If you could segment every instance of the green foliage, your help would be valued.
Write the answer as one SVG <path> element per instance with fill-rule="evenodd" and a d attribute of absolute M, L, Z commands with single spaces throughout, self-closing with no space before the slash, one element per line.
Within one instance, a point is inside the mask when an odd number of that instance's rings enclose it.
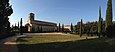
<path fill-rule="evenodd" d="M 102 24 L 103 20 L 101 17 L 101 6 L 99 9 L 99 15 L 98 26 L 98 34 L 99 38 L 101 34 L 102 36 L 102 30 L 103 22 Z"/>
<path fill-rule="evenodd" d="M 113 15 L 112 12 L 112 0 L 108 0 L 106 13 L 106 18 L 105 27 L 107 36 L 109 37 L 113 36 L 113 32 L 114 26 L 112 24 Z"/>
<path fill-rule="evenodd" d="M 7 27 L 7 32 L 9 35 L 11 31 L 10 22 L 8 22 Z"/>
<path fill-rule="evenodd" d="M 81 22 L 78 22 L 76 26 L 75 24 L 75 30 L 77 34 L 80 34 L 81 31 L 82 29 L 82 34 L 93 34 L 97 35 L 98 31 L 98 25 L 97 20 L 96 22 L 92 22 L 82 23 L 82 27 L 79 26 L 81 26 Z M 102 27 L 104 27 L 104 23 L 103 21 Z M 81 28 L 81 30 L 79 29 Z M 103 30 L 103 29 L 102 28 L 102 30 Z"/>
<path fill-rule="evenodd" d="M 10 16 L 13 12 L 12 6 L 9 4 L 9 0 L 1 0 L 0 3 L 0 24 L 1 22 L 0 27 L 0 34 L 7 34 L 8 32 L 7 33 L 8 29 L 6 29 L 10 27 L 8 27 L 9 25 L 9 20 L 8 16 Z"/>
<path fill-rule="evenodd" d="M 41 33 L 43 30 L 41 25 L 41 31 L 40 29 Z"/>
<path fill-rule="evenodd" d="M 107 8 L 106 13 L 106 19 L 105 28 L 106 28 L 110 25 L 112 25 L 112 18 L 113 18 L 112 14 L 113 16 L 112 11 L 112 0 L 108 0 Z"/>
<path fill-rule="evenodd" d="M 37 32 L 40 32 L 40 29 L 38 25 L 37 30 Z"/>

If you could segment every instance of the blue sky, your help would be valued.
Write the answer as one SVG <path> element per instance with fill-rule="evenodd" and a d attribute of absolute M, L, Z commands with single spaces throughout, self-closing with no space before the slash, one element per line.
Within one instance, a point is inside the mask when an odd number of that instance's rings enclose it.
<path fill-rule="evenodd" d="M 23 19 L 23 25 L 27 23 L 28 14 L 32 12 L 33 13 L 35 14 L 35 19 L 38 20 L 53 22 L 57 23 L 57 24 L 59 23 L 67 25 L 70 25 L 72 22 L 75 26 L 75 24 L 81 20 L 79 19 L 83 19 L 83 22 L 93 21 L 97 21 L 98 19 L 98 9 L 100 5 L 102 9 L 102 16 L 104 20 L 105 18 L 106 10 L 107 0 L 10 0 L 10 4 L 11 4 L 14 11 L 14 12 L 10 17 L 9 15 L 10 20 L 8 20 L 12 23 L 11 24 L 15 25 L 13 24 L 18 23 L 18 20 L 19 22 L 22 17 Z M 114 18 L 115 17 L 114 12 L 115 12 L 114 8 L 115 10 L 115 0 L 113 0 L 113 16 Z M 114 20 L 115 18 L 112 19 Z"/>

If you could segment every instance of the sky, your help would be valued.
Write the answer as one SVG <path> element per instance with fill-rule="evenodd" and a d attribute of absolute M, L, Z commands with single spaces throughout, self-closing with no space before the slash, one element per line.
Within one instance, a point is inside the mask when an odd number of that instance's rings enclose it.
<path fill-rule="evenodd" d="M 59 23 L 67 25 L 70 25 L 71 23 L 75 25 L 82 19 L 85 24 L 87 22 L 98 21 L 99 11 L 99 6 L 101 6 L 102 14 L 102 18 L 105 19 L 106 10 L 107 6 L 107 0 L 10 0 L 10 4 L 11 4 L 13 9 L 13 13 L 10 17 L 9 15 L 10 20 L 8 20 L 12 23 L 10 24 L 13 25 L 16 23 L 17 25 L 21 18 L 23 19 L 23 24 L 24 26 L 27 22 L 29 12 L 30 13 L 34 13 L 35 15 L 35 20 L 38 20 L 52 22 L 57 23 L 58 26 L 58 22 Z M 115 9 L 114 11 L 115 7 L 114 8 L 115 4 L 115 0 L 113 0 L 113 16 L 114 18 L 115 17 L 115 13 L 114 15 Z M 114 20 L 115 18 L 112 19 Z"/>

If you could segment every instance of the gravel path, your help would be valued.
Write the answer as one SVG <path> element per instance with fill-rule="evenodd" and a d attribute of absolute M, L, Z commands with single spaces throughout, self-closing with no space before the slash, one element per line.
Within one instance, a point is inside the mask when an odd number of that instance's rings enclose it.
<path fill-rule="evenodd" d="M 16 41 L 18 37 L 19 36 L 11 36 L 13 37 L 9 37 L 5 39 L 0 40 L 0 52 L 18 52 L 18 50 L 17 46 Z"/>

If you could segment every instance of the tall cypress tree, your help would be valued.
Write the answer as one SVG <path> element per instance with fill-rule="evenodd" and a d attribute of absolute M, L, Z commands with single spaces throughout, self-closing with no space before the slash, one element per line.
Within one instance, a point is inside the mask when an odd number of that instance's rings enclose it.
<path fill-rule="evenodd" d="M 15 33 L 16 31 L 16 27 L 17 27 L 15 22 Z"/>
<path fill-rule="evenodd" d="M 64 32 L 64 24 L 62 24 L 62 32 Z"/>
<path fill-rule="evenodd" d="M 71 22 L 71 32 L 73 32 L 73 26 Z"/>
<path fill-rule="evenodd" d="M 101 12 L 101 7 L 99 7 L 99 15 L 98 26 L 98 34 L 99 38 L 102 32 L 102 23 Z"/>
<path fill-rule="evenodd" d="M 60 22 L 59 24 L 58 31 L 60 32 L 61 31 Z"/>
<path fill-rule="evenodd" d="M 19 27 L 19 21 L 18 23 L 18 29 Z"/>
<path fill-rule="evenodd" d="M 112 14 L 112 0 L 108 0 L 106 13 L 106 19 L 105 26 L 105 30 L 108 26 L 112 25 L 112 21 L 113 17 Z"/>
<path fill-rule="evenodd" d="M 18 23 L 18 33 L 20 31 L 19 22 Z"/>
<path fill-rule="evenodd" d="M 19 21 L 18 23 L 18 33 L 20 28 L 19 25 Z"/>
<path fill-rule="evenodd" d="M 21 17 L 20 24 L 20 35 L 23 35 L 22 28 L 22 19 Z"/>
<path fill-rule="evenodd" d="M 80 38 L 82 36 L 83 30 L 83 23 L 81 18 L 80 27 Z"/>

